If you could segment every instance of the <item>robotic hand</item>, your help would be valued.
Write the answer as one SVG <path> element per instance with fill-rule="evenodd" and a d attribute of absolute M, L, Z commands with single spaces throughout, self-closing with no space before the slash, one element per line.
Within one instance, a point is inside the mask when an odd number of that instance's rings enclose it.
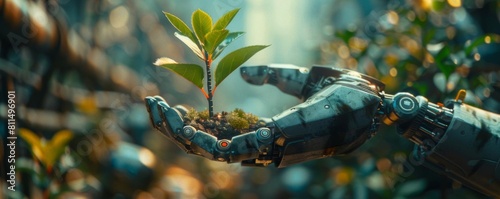
<path fill-rule="evenodd" d="M 267 126 L 252 132 L 236 136 L 229 140 L 224 139 L 220 140 L 213 136 L 189 126 L 185 126 L 181 116 L 186 111 L 181 107 L 171 107 L 160 97 L 147 97 L 145 101 L 153 126 L 188 153 L 202 156 L 209 159 L 231 163 L 240 162 L 244 165 L 257 166 L 266 166 L 272 163 L 281 168 L 296 163 L 348 153 L 354 150 L 375 134 L 381 121 L 387 125 L 396 125 L 399 133 L 416 144 L 413 158 L 434 170 L 488 195 L 500 197 L 500 116 L 462 103 L 465 93 L 459 93 L 456 99 L 444 105 L 428 102 L 426 98 L 401 92 L 394 95 L 384 94 L 384 84 L 373 78 L 354 71 L 330 67 L 313 66 L 311 70 L 291 65 L 270 65 L 266 66 L 241 67 L 241 76 L 250 84 L 261 85 L 266 83 L 274 85 L 284 92 L 306 101 L 285 111 L 265 121 Z"/>

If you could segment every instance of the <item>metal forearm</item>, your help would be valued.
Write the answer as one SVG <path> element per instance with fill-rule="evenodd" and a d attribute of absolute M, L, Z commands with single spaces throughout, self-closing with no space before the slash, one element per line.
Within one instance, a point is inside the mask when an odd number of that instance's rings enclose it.
<path fill-rule="evenodd" d="M 462 103 L 459 101 L 452 101 L 446 105 L 453 111 L 453 117 L 450 122 L 447 129 L 441 137 L 435 144 L 424 147 L 418 147 L 415 152 L 417 159 L 426 160 L 424 165 L 451 178 L 456 180 L 467 186 L 492 197 L 500 197 L 500 115 L 475 108 Z"/>
<path fill-rule="evenodd" d="M 388 95 L 384 102 L 386 115 L 383 120 L 386 124 L 396 123 L 399 133 L 406 138 L 417 144 L 414 154 L 417 161 L 437 172 L 441 173 L 471 188 L 491 196 L 500 197 L 500 146 L 500 115 L 495 114 L 466 105 L 462 103 L 464 95 L 459 99 L 451 101 L 445 106 L 428 102 L 426 98 L 420 96 L 414 97 L 407 93 L 399 93 L 393 96 Z"/>

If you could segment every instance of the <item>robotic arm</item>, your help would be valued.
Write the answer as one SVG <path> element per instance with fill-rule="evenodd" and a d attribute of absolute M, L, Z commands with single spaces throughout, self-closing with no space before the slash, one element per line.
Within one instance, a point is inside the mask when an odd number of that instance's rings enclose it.
<path fill-rule="evenodd" d="M 415 97 L 408 93 L 384 94 L 384 84 L 373 78 L 356 72 L 338 68 L 314 66 L 311 70 L 290 65 L 268 65 L 268 66 L 241 67 L 242 77 L 248 82 L 255 85 L 270 84 L 274 85 L 284 92 L 306 101 L 285 111 L 265 121 L 267 126 L 245 134 L 234 137 L 230 140 L 224 139 L 219 140 L 214 136 L 185 125 L 181 116 L 186 111 L 181 107 L 171 107 L 160 97 L 147 97 L 145 101 L 154 127 L 188 153 L 202 156 L 209 159 L 231 163 L 240 162 L 244 165 L 255 166 L 266 166 L 272 163 L 281 168 L 296 163 L 348 153 L 354 150 L 375 134 L 381 121 L 387 125 L 396 125 L 399 133 L 416 144 L 415 157 L 425 165 L 487 195 L 500 197 L 500 116 L 462 103 L 464 95 L 459 95 L 457 99 L 444 105 L 431 103 L 421 96 Z"/>

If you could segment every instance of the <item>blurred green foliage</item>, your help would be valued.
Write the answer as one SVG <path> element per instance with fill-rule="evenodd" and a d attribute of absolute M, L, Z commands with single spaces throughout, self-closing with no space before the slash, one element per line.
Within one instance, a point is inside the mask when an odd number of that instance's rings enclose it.
<path fill-rule="evenodd" d="M 459 0 L 457 4 L 452 4 L 442 1 L 423 0 L 411 2 L 391 1 L 387 10 L 373 11 L 365 23 L 353 24 L 347 29 L 336 30 L 330 38 L 322 44 L 320 62 L 325 63 L 331 63 L 359 71 L 380 79 L 387 85 L 387 92 L 393 93 L 402 89 L 413 88 L 415 94 L 427 96 L 433 101 L 441 101 L 451 98 L 460 89 L 466 89 L 472 91 L 481 86 L 485 86 L 486 82 L 481 80 L 487 74 L 470 74 L 471 69 L 478 68 L 481 58 L 478 47 L 492 43 L 498 43 L 500 38 L 497 34 L 467 35 L 462 34 L 463 27 L 476 29 L 466 17 L 469 17 Z M 481 103 L 476 101 L 467 101 L 474 104 Z"/>
<path fill-rule="evenodd" d="M 27 1 L 39 11 L 53 12 L 53 17 L 68 27 L 68 39 L 83 57 L 88 57 L 100 67 L 84 75 L 72 66 L 54 67 L 66 58 L 39 52 L 29 46 L 13 47 L 7 37 L 0 41 L 0 86 L 6 89 L 8 84 L 15 84 L 18 95 L 19 127 L 30 129 L 37 135 L 30 141 L 20 141 L 17 160 L 19 191 L 5 193 L 14 198 L 32 197 L 89 198 L 484 198 L 484 196 L 468 189 L 421 166 L 411 164 L 413 144 L 397 135 L 393 127 L 381 127 L 378 134 L 350 155 L 307 162 L 282 169 L 272 168 L 252 168 L 211 161 L 187 155 L 152 128 L 142 100 L 145 95 L 161 95 L 172 104 L 196 105 L 204 102 L 190 95 L 203 86 L 202 74 L 197 77 L 196 87 L 192 89 L 175 75 L 153 67 L 149 64 L 157 57 L 166 55 L 181 62 L 194 62 L 190 51 L 203 60 L 205 56 L 196 42 L 199 38 L 170 17 L 171 27 L 158 8 L 166 9 L 182 18 L 188 17 L 194 7 L 216 8 L 220 16 L 240 6 L 245 19 L 238 25 L 247 26 L 249 22 L 264 23 L 270 19 L 257 20 L 263 14 L 276 11 L 266 7 L 275 6 L 283 7 L 273 17 L 289 12 L 302 17 L 303 12 L 296 12 L 295 2 L 229 1 L 56 1 Z M 500 2 L 489 0 L 462 1 L 458 0 L 381 0 L 369 1 L 334 0 L 330 1 L 308 1 L 308 4 L 319 4 L 323 11 L 311 10 L 314 19 L 319 18 L 323 27 L 321 35 L 319 45 L 307 46 L 316 56 L 310 64 L 333 65 L 359 71 L 382 80 L 387 86 L 387 93 L 405 91 L 422 95 L 435 102 L 453 98 L 459 89 L 467 89 L 466 102 L 494 112 L 500 112 L 499 105 L 486 106 L 488 101 L 498 104 L 499 76 L 498 43 Z M 43 163 L 36 148 L 45 140 L 53 140 L 61 129 L 69 128 L 75 137 L 67 144 L 61 141 L 50 161 Z M 122 89 L 95 84 L 96 78 L 103 74 L 112 81 L 130 85 L 133 79 L 143 83 L 124 93 Z M 217 58 L 229 43 L 242 36 L 243 32 L 230 32 L 219 46 L 209 44 L 208 52 L 213 52 L 213 59 Z M 264 27 L 249 27 L 287 40 L 284 36 L 300 32 L 270 32 Z M 240 101 L 253 108 L 257 106 L 277 107 L 275 112 L 281 112 L 281 104 L 260 104 L 250 101 Z M 138 77 L 132 78 L 114 64 L 127 65 Z M 360 19 L 345 17 L 345 12 L 354 12 L 351 8 L 362 10 Z M 237 110 L 231 114 L 236 118 L 256 119 Z M 208 110 L 189 117 L 209 118 Z M 45 170 L 47 163 L 54 165 L 52 174 Z M 229 17 L 212 26 L 223 27 Z M 260 98 L 270 101 L 273 96 L 264 93 Z M 285 22 L 270 24 L 281 30 Z M 209 35 L 215 40 L 225 31 Z M 189 49 L 179 48 L 181 42 L 186 43 Z M 235 93 L 227 93 L 224 98 L 235 97 Z M 249 10 L 249 5 L 254 5 L 252 14 Z M 256 37 L 249 37 L 251 43 Z"/>

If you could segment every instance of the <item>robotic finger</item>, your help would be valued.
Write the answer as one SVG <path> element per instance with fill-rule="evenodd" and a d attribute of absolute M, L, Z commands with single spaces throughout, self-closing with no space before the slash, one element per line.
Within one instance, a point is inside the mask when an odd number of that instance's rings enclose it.
<path fill-rule="evenodd" d="M 181 119 L 180 114 L 176 109 L 170 107 L 161 96 L 155 96 L 153 97 L 149 96 L 145 98 L 145 103 L 150 116 L 150 120 L 154 127 L 158 130 L 170 140 L 174 142 L 177 146 L 187 152 L 190 150 L 186 145 L 181 142 L 179 142 L 177 134 L 173 132 L 179 131 L 183 127 L 183 123 Z M 168 120 L 164 119 L 168 117 Z"/>
<path fill-rule="evenodd" d="M 275 86 L 283 92 L 296 97 L 300 99 L 305 100 L 317 92 L 326 87 L 333 84 L 337 80 L 341 78 L 346 79 L 350 79 L 354 81 L 361 81 L 372 86 L 374 90 L 383 91 L 385 87 L 383 83 L 372 77 L 353 71 L 334 67 L 314 66 L 310 69 L 289 64 L 268 64 L 270 65 L 252 66 L 245 66 L 240 68 L 240 72 L 243 79 L 250 84 L 257 85 L 270 84 Z"/>
<path fill-rule="evenodd" d="M 283 92 L 290 95 L 303 99 L 302 91 L 310 71 L 304 67 L 299 67 L 294 65 L 288 64 L 268 64 L 270 65 L 252 66 L 245 66 L 240 68 L 240 72 L 243 79 L 247 82 L 254 85 L 258 85 L 269 84 L 273 85 L 277 87 Z"/>

